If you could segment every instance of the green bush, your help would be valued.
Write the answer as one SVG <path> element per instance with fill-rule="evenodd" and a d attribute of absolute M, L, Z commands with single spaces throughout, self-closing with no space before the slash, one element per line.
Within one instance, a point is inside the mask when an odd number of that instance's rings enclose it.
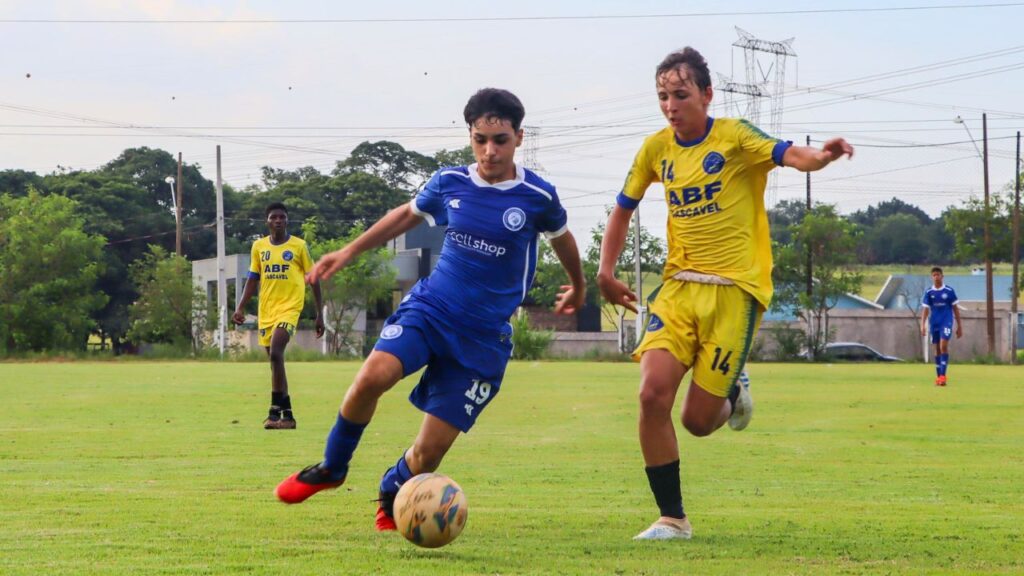
<path fill-rule="evenodd" d="M 524 309 L 510 320 L 513 330 L 512 338 L 514 359 L 522 359 L 535 360 L 543 357 L 550 344 L 553 337 L 553 332 L 549 330 L 536 330 L 531 328 L 529 324 L 528 315 Z"/>

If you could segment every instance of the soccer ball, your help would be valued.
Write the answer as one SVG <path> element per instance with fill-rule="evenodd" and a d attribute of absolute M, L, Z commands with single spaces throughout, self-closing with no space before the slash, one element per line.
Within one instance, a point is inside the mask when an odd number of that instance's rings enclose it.
<path fill-rule="evenodd" d="M 443 546 L 454 540 L 462 532 L 467 520 L 468 510 L 466 497 L 460 486 L 455 481 L 441 474 L 425 473 L 416 476 L 403 484 L 396 496 L 394 504 L 394 517 L 398 531 L 411 542 L 421 547 L 434 548 Z"/>

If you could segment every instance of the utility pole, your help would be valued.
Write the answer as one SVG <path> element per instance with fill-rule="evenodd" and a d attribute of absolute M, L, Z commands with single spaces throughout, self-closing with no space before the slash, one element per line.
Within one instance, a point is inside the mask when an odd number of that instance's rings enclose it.
<path fill-rule="evenodd" d="M 812 296 L 813 284 L 813 273 L 812 268 L 813 264 L 812 257 L 812 248 L 809 243 L 807 247 L 806 264 L 807 271 L 806 276 L 806 293 L 808 297 Z M 811 193 L 811 172 L 805 172 L 806 178 L 806 208 L 805 217 L 811 213 L 812 206 Z M 810 145 L 810 136 L 806 135 L 806 143 L 809 148 Z"/>
<path fill-rule="evenodd" d="M 1012 259 L 1013 265 L 1012 271 L 1011 326 L 1011 364 L 1017 364 L 1018 332 L 1019 321 L 1018 312 L 1018 304 L 1020 288 L 1019 278 L 1020 216 L 1021 166 L 1021 134 L 1019 130 L 1016 135 L 1016 151 L 1014 176 L 1015 188 Z"/>
<path fill-rule="evenodd" d="M 177 223 L 177 228 L 174 237 L 174 250 L 177 255 L 181 255 L 181 187 L 181 154 L 179 151 L 178 156 L 178 170 L 177 189 L 176 194 L 178 198 L 177 204 L 174 208 L 175 213 L 174 218 Z"/>
<path fill-rule="evenodd" d="M 216 185 L 216 213 L 217 291 L 218 329 L 218 340 L 219 352 L 223 356 L 226 346 L 227 305 L 228 299 L 227 295 L 225 262 L 226 258 L 225 251 L 225 228 L 221 155 L 221 147 L 217 144 L 216 149 L 217 176 Z"/>
<path fill-rule="evenodd" d="M 813 297 L 813 248 L 808 241 L 806 248 L 807 252 L 806 257 L 806 294 L 809 300 Z M 811 213 L 812 208 L 811 191 L 811 173 L 806 171 L 806 208 L 804 218 L 805 220 Z M 815 358 L 815 353 L 814 346 L 808 345 L 808 355 L 812 362 Z M 808 336 L 812 331 L 811 320 L 812 315 L 808 314 Z M 811 141 L 809 133 L 806 137 L 806 144 L 809 148 Z"/>
<path fill-rule="evenodd" d="M 986 290 L 986 308 L 987 320 L 986 324 L 988 348 L 989 357 L 995 357 L 994 299 L 993 294 L 993 275 L 991 255 L 991 249 L 990 219 L 991 221 L 989 182 L 988 157 L 987 114 L 983 113 L 982 117 L 983 123 L 983 161 L 984 183 L 984 231 Z"/>

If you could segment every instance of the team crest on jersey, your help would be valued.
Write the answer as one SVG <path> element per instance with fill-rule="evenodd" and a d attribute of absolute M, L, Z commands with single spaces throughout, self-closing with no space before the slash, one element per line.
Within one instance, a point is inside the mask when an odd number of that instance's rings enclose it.
<path fill-rule="evenodd" d="M 944 300 L 948 299 L 948 294 L 944 293 L 943 292 L 941 296 Z"/>
<path fill-rule="evenodd" d="M 282 257 L 285 261 L 289 261 L 293 260 L 294 256 L 293 252 L 289 251 L 291 250 L 287 250 L 283 252 Z"/>
<path fill-rule="evenodd" d="M 703 160 L 703 168 L 706 173 L 710 175 L 719 173 L 723 169 L 725 162 L 725 158 L 718 152 L 713 151 L 707 154 Z"/>
<path fill-rule="evenodd" d="M 665 326 L 663 322 L 656 314 L 652 314 L 648 323 L 647 327 L 647 331 L 652 332 L 659 330 Z"/>
<path fill-rule="evenodd" d="M 401 336 L 403 332 L 403 326 L 396 324 L 391 324 L 393 325 L 388 325 L 383 328 L 379 337 L 384 340 L 389 340 L 397 338 Z"/>
<path fill-rule="evenodd" d="M 513 207 L 506 210 L 503 215 L 503 223 L 508 230 L 515 232 L 523 228 L 526 221 L 526 216 L 524 211 L 517 207 Z"/>

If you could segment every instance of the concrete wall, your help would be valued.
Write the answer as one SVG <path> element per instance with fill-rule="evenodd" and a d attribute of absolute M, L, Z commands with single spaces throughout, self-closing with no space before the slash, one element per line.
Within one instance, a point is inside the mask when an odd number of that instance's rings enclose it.
<path fill-rule="evenodd" d="M 548 355 L 558 357 L 577 358 L 596 353 L 603 355 L 614 355 L 618 353 L 618 337 L 616 332 L 555 332 L 547 353 Z"/>
<path fill-rule="evenodd" d="M 896 356 L 909 361 L 919 361 L 923 359 L 922 353 L 923 339 L 919 332 L 920 321 L 907 310 L 832 310 L 830 314 L 830 327 L 835 329 L 834 341 L 847 341 L 864 343 L 884 354 Z M 962 361 L 988 354 L 985 310 L 967 310 L 960 313 L 963 324 L 963 338 L 952 338 L 949 348 L 950 358 L 954 361 Z M 1011 330 L 1014 325 L 1010 313 L 997 311 L 995 315 L 995 344 L 997 357 L 1004 361 L 1010 361 Z M 761 346 L 764 353 L 770 355 L 775 348 L 771 328 L 779 323 L 764 322 L 757 337 L 756 346 Z M 803 325 L 799 323 L 788 323 L 791 327 L 802 329 Z"/>

